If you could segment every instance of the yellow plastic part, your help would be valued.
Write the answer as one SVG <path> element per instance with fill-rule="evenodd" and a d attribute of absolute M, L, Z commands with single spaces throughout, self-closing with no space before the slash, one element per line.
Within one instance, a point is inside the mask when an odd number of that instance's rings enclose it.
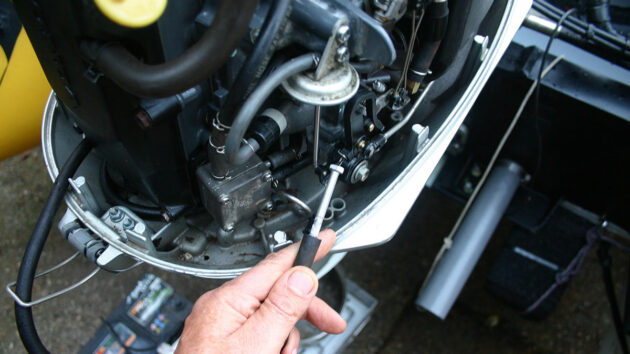
<path fill-rule="evenodd" d="M 93 0 L 102 13 L 112 21 L 122 26 L 132 28 L 139 28 L 147 26 L 158 20 L 163 13 L 167 4 L 167 0 Z"/>
<path fill-rule="evenodd" d="M 24 151 L 40 144 L 40 136 L 42 117 L 46 101 L 51 89 L 28 38 L 23 28 L 17 39 L 0 86 L 0 160 Z"/>

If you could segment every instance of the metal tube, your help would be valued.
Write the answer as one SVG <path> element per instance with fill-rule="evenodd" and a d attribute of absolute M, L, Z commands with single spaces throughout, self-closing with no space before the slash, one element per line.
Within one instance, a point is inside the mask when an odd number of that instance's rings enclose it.
<path fill-rule="evenodd" d="M 337 165 L 331 164 L 329 168 L 330 168 L 329 178 L 327 183 L 325 189 L 322 199 L 314 216 L 313 223 L 310 229 L 309 235 L 313 237 L 317 237 L 321 229 L 325 214 L 327 210 L 335 188 L 339 175 L 343 174 L 344 168 Z"/>
<path fill-rule="evenodd" d="M 314 124 L 313 143 L 313 165 L 316 170 L 318 166 L 318 148 L 319 138 L 320 116 L 320 109 L 321 109 L 319 105 L 316 105 L 315 108 Z"/>
<path fill-rule="evenodd" d="M 454 238 L 451 248 L 447 251 L 424 288 L 420 292 L 415 302 L 418 307 L 425 309 L 442 319 L 446 317 L 465 284 L 502 217 L 517 189 L 524 175 L 524 171 L 517 163 L 505 161 L 495 167 Z"/>

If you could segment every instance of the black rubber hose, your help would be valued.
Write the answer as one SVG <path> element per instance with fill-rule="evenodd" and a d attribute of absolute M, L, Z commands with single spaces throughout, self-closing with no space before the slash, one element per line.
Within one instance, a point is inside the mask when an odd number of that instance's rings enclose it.
<path fill-rule="evenodd" d="M 207 79 L 221 66 L 225 63 L 239 43 L 248 29 L 250 21 L 257 5 L 257 0 L 222 0 L 211 25 L 202 36 L 200 40 L 178 57 L 162 64 L 151 65 L 143 63 L 120 44 L 107 44 L 98 48 L 94 58 L 94 64 L 105 76 L 115 82 L 123 89 L 137 96 L 157 98 L 162 98 L 174 95 L 192 87 Z M 84 42 L 85 48 L 90 53 L 89 44 Z"/>
<path fill-rule="evenodd" d="M 44 207 L 35 226 L 21 262 L 16 285 L 16 294 L 25 302 L 31 301 L 34 277 L 42 250 L 59 207 L 63 200 L 69 185 L 68 179 L 72 177 L 93 146 L 88 140 L 83 140 L 75 149 L 60 170 Z M 49 353 L 39 337 L 34 322 L 31 308 L 23 307 L 16 303 L 15 310 L 16 324 L 22 341 L 28 353 Z"/>
<path fill-rule="evenodd" d="M 251 148 L 252 144 L 242 146 L 241 143 L 246 132 L 259 109 L 265 102 L 272 92 L 286 80 L 294 75 L 316 67 L 316 56 L 312 53 L 308 53 L 292 59 L 279 66 L 265 78 L 239 110 L 233 122 L 225 144 L 225 155 L 229 163 L 233 165 L 239 165 L 243 163 L 255 153 L 255 149 Z"/>
<path fill-rule="evenodd" d="M 252 51 L 239 71 L 226 99 L 226 101 L 220 114 L 221 122 L 226 125 L 230 126 L 233 120 L 236 107 L 244 101 L 265 70 L 273 53 L 277 35 L 288 17 L 290 16 L 292 0 L 278 0 L 272 2 L 270 8 L 255 45 Z"/>

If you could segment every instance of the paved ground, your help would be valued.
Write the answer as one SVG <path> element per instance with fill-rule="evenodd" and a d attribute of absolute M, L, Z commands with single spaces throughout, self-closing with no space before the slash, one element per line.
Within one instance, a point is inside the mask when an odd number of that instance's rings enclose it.
<path fill-rule="evenodd" d="M 484 288 L 485 275 L 512 225 L 503 223 L 446 321 L 441 321 L 428 314 L 416 311 L 413 302 L 417 289 L 444 237 L 457 216 L 461 206 L 434 191 L 426 190 L 421 196 L 395 239 L 380 247 L 352 253 L 341 263 L 348 276 L 380 301 L 371 321 L 346 352 L 377 353 L 421 352 L 426 353 L 492 352 L 507 353 L 553 352 L 560 353 L 596 353 L 610 326 L 610 316 L 600 276 L 600 271 L 594 252 L 589 256 L 582 271 L 571 282 L 559 306 L 551 317 L 541 322 L 527 320 L 492 297 Z M 106 316 L 122 299 L 142 273 L 149 271 L 162 277 L 184 295 L 192 299 L 218 283 L 166 273 L 143 265 L 129 272 L 116 276 L 102 272 L 86 285 L 69 295 L 58 298 L 35 309 L 36 322 L 43 340 L 54 353 L 75 353 L 99 325 L 99 316 Z M 50 185 L 39 150 L 35 148 L 30 154 L 14 158 L 0 163 L 0 242 L 0 282 L 2 286 L 16 278 L 18 265 L 31 230 L 45 201 Z M 0 297 L 0 352 L 24 352 L 14 324 L 13 304 L 3 293 Z M 77 279 L 91 270 L 89 262 L 78 260 L 63 272 L 64 279 L 57 276 L 46 278 L 36 286 L 35 293 L 43 294 L 60 287 L 70 279 Z M 73 249 L 55 231 L 50 237 L 40 264 L 44 268 L 71 254 Z M 612 251 L 617 267 L 615 279 L 619 295 L 625 274 L 626 261 L 618 251 Z"/>

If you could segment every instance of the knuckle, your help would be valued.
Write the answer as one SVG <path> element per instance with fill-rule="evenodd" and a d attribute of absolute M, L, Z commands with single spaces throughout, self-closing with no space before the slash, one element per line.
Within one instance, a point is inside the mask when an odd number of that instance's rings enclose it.
<path fill-rule="evenodd" d="M 269 255 L 265 257 L 265 258 L 261 263 L 268 265 L 280 264 L 281 263 L 282 255 L 278 253 L 270 253 Z"/>
<path fill-rule="evenodd" d="M 297 321 L 301 315 L 297 302 L 290 298 L 285 296 L 281 296 L 270 294 L 266 301 L 269 305 L 269 310 L 273 312 L 274 314 L 287 320 L 288 321 Z"/>

